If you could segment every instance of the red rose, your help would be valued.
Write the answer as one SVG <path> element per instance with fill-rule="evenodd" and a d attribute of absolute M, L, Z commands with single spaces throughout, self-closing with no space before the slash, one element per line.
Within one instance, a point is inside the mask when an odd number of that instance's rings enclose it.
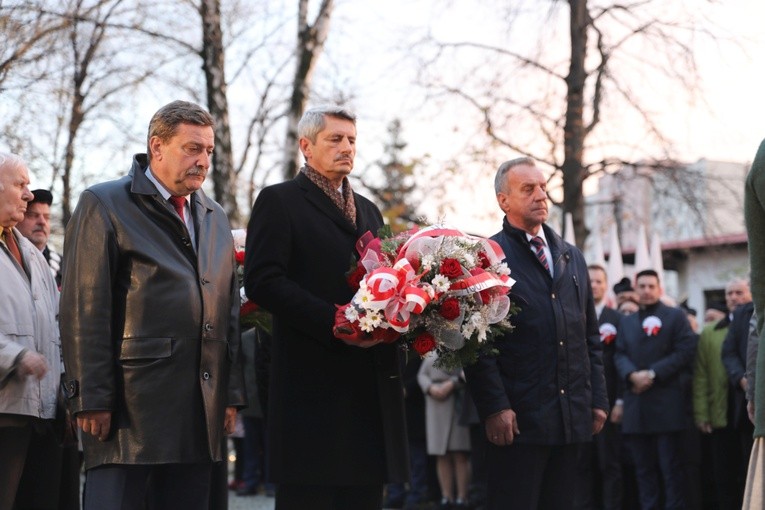
<path fill-rule="evenodd" d="M 435 349 L 436 345 L 436 341 L 432 334 L 425 332 L 417 336 L 413 343 L 413 348 L 420 356 L 424 356 L 428 353 Z"/>
<path fill-rule="evenodd" d="M 456 319 L 460 314 L 460 305 L 458 299 L 454 297 L 449 297 L 443 301 L 440 307 L 439 312 L 441 316 L 450 321 Z"/>
<path fill-rule="evenodd" d="M 236 262 L 240 265 L 244 264 L 245 255 L 245 251 L 243 250 L 239 250 L 241 251 L 235 251 L 235 258 Z"/>
<path fill-rule="evenodd" d="M 460 276 L 463 274 L 462 267 L 458 260 L 451 258 L 445 258 L 441 263 L 440 267 L 439 272 L 448 278 L 452 279 Z"/>
<path fill-rule="evenodd" d="M 491 300 L 494 293 L 492 288 L 486 289 L 479 292 L 479 295 L 483 304 L 488 304 Z"/>
<path fill-rule="evenodd" d="M 390 328 L 377 328 L 372 331 L 371 335 L 372 339 L 377 340 L 382 340 L 382 342 L 387 344 L 395 342 L 400 336 L 398 332 Z"/>
<path fill-rule="evenodd" d="M 358 290 L 361 282 L 366 274 L 366 270 L 363 265 L 358 265 L 354 271 L 348 276 L 347 281 L 350 287 L 355 290 Z"/>
<path fill-rule="evenodd" d="M 254 302 L 249 300 L 240 306 L 240 316 L 244 317 L 245 316 L 258 310 L 258 305 Z"/>
<path fill-rule="evenodd" d="M 481 268 L 485 269 L 491 266 L 491 263 L 489 259 L 487 254 L 483 251 L 482 251 L 478 253 L 479 265 Z"/>

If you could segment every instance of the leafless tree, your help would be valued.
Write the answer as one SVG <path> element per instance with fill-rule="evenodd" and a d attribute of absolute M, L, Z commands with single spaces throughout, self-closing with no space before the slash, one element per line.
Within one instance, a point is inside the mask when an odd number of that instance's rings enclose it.
<path fill-rule="evenodd" d="M 585 0 L 554 0 L 548 3 L 543 33 L 533 37 L 519 37 L 516 46 L 493 45 L 474 41 L 429 41 L 429 60 L 423 63 L 422 80 L 433 93 L 460 98 L 483 127 L 483 135 L 478 142 L 533 157 L 553 170 L 551 181 L 561 183 L 563 197 L 552 201 L 572 214 L 577 242 L 582 245 L 588 233 L 584 221 L 583 182 L 591 176 L 619 168 L 615 164 L 630 160 L 613 155 L 629 151 L 637 155 L 637 144 L 619 138 L 626 122 L 642 125 L 645 135 L 640 142 L 660 149 L 654 160 L 672 160 L 672 142 L 660 127 L 638 86 L 645 83 L 649 74 L 654 87 L 674 87 L 691 98 L 699 80 L 693 49 L 694 38 L 707 33 L 698 14 L 679 12 L 680 7 L 667 8 L 653 0 L 633 0 L 625 2 L 596 2 Z M 562 27 L 564 4 L 569 54 L 564 57 L 555 44 L 556 27 Z M 451 78 L 442 76 L 443 67 L 460 59 L 472 62 L 466 71 Z M 506 13 L 511 33 L 520 34 L 512 23 L 518 13 L 512 4 Z M 524 35 L 534 32 L 524 25 Z M 637 158 L 651 157 L 641 151 Z"/>
<path fill-rule="evenodd" d="M 22 88 L 30 81 L 40 79 L 44 74 L 44 70 L 39 67 L 54 46 L 62 31 L 68 26 L 69 20 L 46 12 L 41 6 L 45 2 L 31 1 L 0 3 L 0 72 L 0 94 L 6 87 Z M 7 80 L 12 71 L 16 71 L 16 80 L 10 85 Z"/>
<path fill-rule="evenodd" d="M 298 25 L 296 51 L 296 64 L 288 113 L 286 137 L 284 143 L 285 152 L 284 161 L 284 178 L 289 179 L 293 177 L 300 165 L 299 157 L 297 131 L 297 125 L 304 112 L 306 103 L 309 97 L 314 70 L 319 57 L 323 50 L 329 31 L 329 25 L 334 6 L 334 0 L 322 0 L 314 22 L 309 24 L 308 17 L 309 0 L 298 0 Z"/>
<path fill-rule="evenodd" d="M 213 153 L 213 179 L 214 193 L 232 223 L 239 223 L 239 210 L 237 204 L 234 168 L 225 73 L 225 54 L 221 24 L 220 0 L 201 0 L 200 11 L 203 30 L 202 56 L 206 87 L 208 108 L 215 121 L 215 141 L 216 149 Z"/>

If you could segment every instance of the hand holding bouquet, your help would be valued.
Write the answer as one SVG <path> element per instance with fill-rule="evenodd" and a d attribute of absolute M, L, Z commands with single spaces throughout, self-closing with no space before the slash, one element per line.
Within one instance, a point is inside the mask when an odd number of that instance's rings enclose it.
<path fill-rule="evenodd" d="M 508 294 L 513 284 L 501 248 L 491 240 L 469 236 L 458 230 L 436 226 L 392 236 L 383 234 L 375 239 L 369 232 L 360 239 L 356 246 L 361 257 L 349 277 L 349 283 L 359 287 L 351 302 L 338 308 L 335 324 L 335 336 L 349 342 L 376 340 L 393 343 L 399 336 L 404 347 L 413 349 L 422 356 L 434 350 L 439 354 L 439 363 L 445 367 L 474 362 L 480 352 L 490 351 L 489 340 L 495 335 L 513 328 L 507 319 L 512 310 Z"/>

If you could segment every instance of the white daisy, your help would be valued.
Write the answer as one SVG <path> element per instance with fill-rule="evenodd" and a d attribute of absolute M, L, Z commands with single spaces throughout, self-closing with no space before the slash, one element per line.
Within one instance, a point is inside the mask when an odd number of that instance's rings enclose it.
<path fill-rule="evenodd" d="M 433 279 L 431 283 L 437 292 L 442 293 L 447 291 L 450 287 L 450 283 L 449 279 L 445 276 L 441 274 L 437 274 Z"/>
<path fill-rule="evenodd" d="M 374 330 L 374 326 L 371 319 L 367 316 L 366 316 L 359 318 L 359 323 L 361 330 L 365 332 L 370 333 Z"/>

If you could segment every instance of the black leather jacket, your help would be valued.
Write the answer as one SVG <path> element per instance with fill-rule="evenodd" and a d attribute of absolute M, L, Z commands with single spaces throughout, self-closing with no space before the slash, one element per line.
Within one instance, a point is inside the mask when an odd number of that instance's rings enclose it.
<path fill-rule="evenodd" d="M 73 411 L 104 410 L 112 411 L 112 431 L 105 443 L 83 433 L 86 469 L 106 463 L 137 464 L 222 461 L 224 411 L 227 406 L 245 406 L 241 367 L 237 362 L 239 346 L 238 317 L 239 303 L 232 238 L 228 221 L 221 207 L 198 190 L 190 197 L 198 247 L 194 249 L 187 229 L 145 174 L 146 155 L 136 155 L 129 176 L 91 187 L 83 193 L 66 230 L 60 324 L 66 370 L 69 379 L 65 385 Z"/>

